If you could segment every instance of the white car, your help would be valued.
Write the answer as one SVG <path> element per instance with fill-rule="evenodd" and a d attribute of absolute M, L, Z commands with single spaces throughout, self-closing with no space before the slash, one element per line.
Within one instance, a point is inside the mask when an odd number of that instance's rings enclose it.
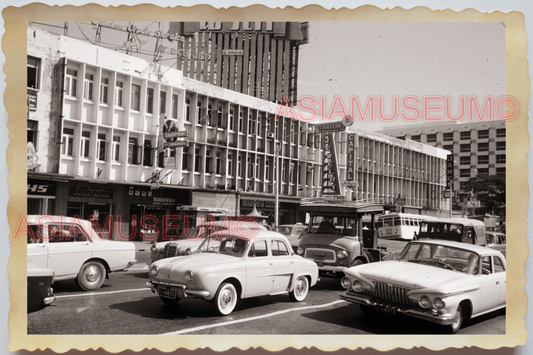
<path fill-rule="evenodd" d="M 74 279 L 83 290 L 95 290 L 101 287 L 103 283 L 110 273 L 127 269 L 136 263 L 134 242 L 111 241 L 102 239 L 93 228 L 90 221 L 62 216 L 40 215 L 28 215 L 27 259 L 38 267 L 52 269 L 55 274 L 54 281 Z"/>
<path fill-rule="evenodd" d="M 449 333 L 456 333 L 461 327 L 463 320 L 506 308 L 506 259 L 500 252 L 491 248 L 460 242 L 427 239 L 410 242 L 406 245 L 398 260 L 378 262 L 356 266 L 345 270 L 346 277 L 341 282 L 346 291 L 340 295 L 340 299 L 359 304 L 363 313 L 371 314 L 377 311 L 395 314 L 403 314 L 444 325 Z"/>
<path fill-rule="evenodd" d="M 160 297 L 163 303 L 170 306 L 177 304 L 181 299 L 200 298 L 211 302 L 219 315 L 228 315 L 233 311 L 239 299 L 276 294 L 288 294 L 293 301 L 300 302 L 306 298 L 309 288 L 317 283 L 318 275 L 317 264 L 292 253 L 289 241 L 283 235 L 270 231 L 254 230 L 252 235 L 239 230 L 234 233 L 225 230 L 219 239 L 206 238 L 198 251 L 190 255 L 168 258 L 156 261 L 151 266 L 147 286 Z M 241 237 L 246 233 L 246 238 Z"/>

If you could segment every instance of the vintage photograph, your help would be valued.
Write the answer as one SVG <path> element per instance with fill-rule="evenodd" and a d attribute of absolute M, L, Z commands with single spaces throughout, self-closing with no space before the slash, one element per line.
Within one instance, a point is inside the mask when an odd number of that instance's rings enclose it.
<path fill-rule="evenodd" d="M 526 236 L 507 233 L 516 230 L 508 203 L 509 172 L 523 168 L 512 156 L 511 135 L 528 104 L 509 90 L 508 30 L 506 21 L 232 21 L 98 21 L 26 21 L 27 92 L 27 180 L 26 211 L 11 238 L 27 238 L 26 334 L 60 337 L 71 335 L 205 335 L 293 335 L 308 339 L 314 335 L 448 335 L 454 342 L 486 336 L 505 345 L 510 333 L 507 305 L 521 303 L 508 288 L 507 241 L 511 247 Z"/>

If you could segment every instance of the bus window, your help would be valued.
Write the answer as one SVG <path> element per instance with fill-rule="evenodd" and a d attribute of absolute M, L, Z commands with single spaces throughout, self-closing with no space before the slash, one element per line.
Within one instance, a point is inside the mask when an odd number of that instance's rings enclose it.
<path fill-rule="evenodd" d="M 399 217 L 397 217 L 393 219 L 394 221 L 394 225 L 396 226 L 400 226 L 402 223 L 401 218 Z"/>

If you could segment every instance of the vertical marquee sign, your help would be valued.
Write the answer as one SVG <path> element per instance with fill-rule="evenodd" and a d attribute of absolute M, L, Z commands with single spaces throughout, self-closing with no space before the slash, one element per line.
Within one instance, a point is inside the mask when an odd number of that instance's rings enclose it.
<path fill-rule="evenodd" d="M 355 150 L 356 136 L 353 132 L 347 135 L 348 142 L 347 140 L 347 144 L 348 146 L 347 149 L 347 160 L 346 181 L 349 183 L 355 183 Z"/>
<path fill-rule="evenodd" d="M 448 154 L 447 156 L 446 163 L 446 167 L 447 187 L 446 185 L 447 190 L 451 190 L 453 189 L 453 185 L 454 165 L 454 159 L 453 154 Z"/>
<path fill-rule="evenodd" d="M 324 134 L 322 144 L 323 154 L 322 177 L 322 182 L 321 187 L 323 195 L 340 195 L 340 183 L 336 159 L 336 154 L 334 141 L 333 137 L 333 133 L 329 132 Z"/>

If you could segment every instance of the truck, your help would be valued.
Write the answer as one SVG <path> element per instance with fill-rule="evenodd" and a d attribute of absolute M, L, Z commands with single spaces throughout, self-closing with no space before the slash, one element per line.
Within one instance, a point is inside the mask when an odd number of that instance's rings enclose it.
<path fill-rule="evenodd" d="M 297 249 L 297 254 L 307 259 L 313 260 L 317 265 L 321 274 L 337 274 L 344 277 L 344 270 L 349 267 L 372 262 L 381 261 L 390 251 L 387 247 L 378 246 L 377 235 L 375 228 L 376 215 L 382 214 L 385 208 L 380 200 L 365 200 L 349 201 L 321 198 L 308 198 L 301 201 L 300 210 L 308 215 L 308 225 L 302 236 Z M 396 247 L 402 250 L 405 243 Z M 363 223 L 364 219 L 371 222 Z"/>

